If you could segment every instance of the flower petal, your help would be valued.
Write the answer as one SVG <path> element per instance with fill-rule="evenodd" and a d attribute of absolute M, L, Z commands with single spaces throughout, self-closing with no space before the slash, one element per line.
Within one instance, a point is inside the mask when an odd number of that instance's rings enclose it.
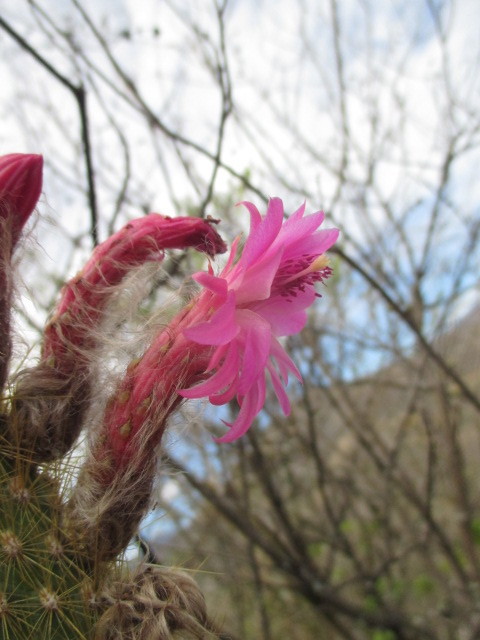
<path fill-rule="evenodd" d="M 237 319 L 242 328 L 242 341 L 245 345 L 242 361 L 242 367 L 239 379 L 237 392 L 242 395 L 246 394 L 259 377 L 264 375 L 264 371 L 269 355 L 271 339 L 271 328 L 269 323 L 256 313 L 246 309 L 242 309 L 237 312 Z"/>
<path fill-rule="evenodd" d="M 291 311 L 290 314 L 287 309 L 280 304 L 276 305 L 272 302 L 269 306 L 262 310 L 262 315 L 271 323 L 272 331 L 276 336 L 281 337 L 293 335 L 299 332 L 305 327 L 307 320 L 307 313 L 303 309 L 295 312 Z"/>
<path fill-rule="evenodd" d="M 290 402 L 281 379 L 278 373 L 273 365 L 270 362 L 267 366 L 271 378 L 274 391 L 282 409 L 284 415 L 289 415 L 291 408 Z"/>
<path fill-rule="evenodd" d="M 235 319 L 235 292 L 231 291 L 227 296 L 226 300 L 212 316 L 209 321 L 203 322 L 188 328 L 184 329 L 184 335 L 189 339 L 199 344 L 210 345 L 221 345 L 226 344 L 232 340 L 239 333 L 239 327 Z"/>
<path fill-rule="evenodd" d="M 290 372 L 301 382 L 303 381 L 302 376 L 298 369 L 279 342 L 276 338 L 272 337 L 270 348 L 271 357 L 275 359 L 280 372 L 281 377 L 286 384 L 288 377 L 288 373 Z"/>
<path fill-rule="evenodd" d="M 220 363 L 228 351 L 230 345 L 227 343 L 226 345 L 222 345 L 216 348 L 213 353 L 209 362 L 206 369 L 207 372 L 217 368 Z"/>
<path fill-rule="evenodd" d="M 236 206 L 242 205 L 246 207 L 250 214 L 250 233 L 256 228 L 258 227 L 262 220 L 262 217 L 257 207 L 252 203 L 248 201 L 240 201 Z"/>
<path fill-rule="evenodd" d="M 192 275 L 192 279 L 202 286 L 216 294 L 226 298 L 228 289 L 227 281 L 223 278 L 214 276 L 214 275 L 202 271 L 196 273 Z"/>
<path fill-rule="evenodd" d="M 264 404 L 266 392 L 265 383 L 265 376 L 263 375 L 257 381 L 250 391 L 244 396 L 239 413 L 236 419 L 233 423 L 224 423 L 230 427 L 230 431 L 220 438 L 214 440 L 219 443 L 232 442 L 236 440 L 246 433 L 250 427 L 255 417 L 260 411 Z"/>
<path fill-rule="evenodd" d="M 222 393 L 212 394 L 209 398 L 210 403 L 215 406 L 220 406 L 226 404 L 232 400 L 236 394 L 237 390 L 237 384 L 235 378 L 231 383 L 229 387 L 225 389 Z"/>
<path fill-rule="evenodd" d="M 283 250 L 279 249 L 274 254 L 269 256 L 264 260 L 259 262 L 247 270 L 242 276 L 237 287 L 232 282 L 232 286 L 237 292 L 237 304 L 245 304 L 251 301 L 267 299 L 270 295 L 272 282 L 277 272 L 281 262 Z"/>
<path fill-rule="evenodd" d="M 300 238 L 304 238 L 310 235 L 321 225 L 324 220 L 325 216 L 323 212 L 319 211 L 304 218 L 298 217 L 294 214 L 285 222 L 279 235 L 283 239 L 285 237 L 290 244 Z"/>
<path fill-rule="evenodd" d="M 300 207 L 292 214 L 288 217 L 287 221 L 284 223 L 283 228 L 303 218 L 306 206 L 306 201 L 304 201 Z"/>
<path fill-rule="evenodd" d="M 243 267 L 246 268 L 252 264 L 262 256 L 272 244 L 279 233 L 282 226 L 283 218 L 283 203 L 278 197 L 270 199 L 266 215 L 262 222 L 255 227 L 250 234 L 246 242 L 240 261 Z"/>
<path fill-rule="evenodd" d="M 307 255 L 318 256 L 324 253 L 335 243 L 338 238 L 339 233 L 339 229 L 327 229 L 325 230 L 321 230 L 305 238 L 300 238 L 285 248 L 284 257 L 285 260 L 296 256 Z"/>
<path fill-rule="evenodd" d="M 316 293 L 313 285 L 307 285 L 303 291 L 297 291 L 294 296 L 284 297 L 279 295 L 253 305 L 250 308 L 261 316 L 270 323 L 273 334 L 279 337 L 284 336 L 292 335 L 302 330 L 306 323 L 307 319 L 307 315 L 305 309 L 313 303 L 316 297 Z"/>
<path fill-rule="evenodd" d="M 226 387 L 230 387 L 231 383 L 235 380 L 238 374 L 238 367 L 239 363 L 238 352 L 238 346 L 233 342 L 222 364 L 214 374 L 208 379 L 188 389 L 182 389 L 177 392 L 185 398 L 199 398 L 209 396 L 224 390 Z"/>
<path fill-rule="evenodd" d="M 237 236 L 232 243 L 231 250 L 227 262 L 220 275 L 220 277 L 223 277 L 232 270 L 232 266 L 234 262 L 240 241 L 240 236 Z"/>

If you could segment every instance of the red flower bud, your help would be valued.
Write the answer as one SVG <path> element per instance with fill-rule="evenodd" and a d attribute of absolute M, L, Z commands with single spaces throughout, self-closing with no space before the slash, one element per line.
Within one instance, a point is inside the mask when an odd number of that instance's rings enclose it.
<path fill-rule="evenodd" d="M 97 247 L 81 272 L 66 284 L 55 312 L 45 331 L 43 357 L 47 360 L 53 356 L 56 365 L 66 372 L 79 365 L 77 348 L 91 348 L 87 338 L 93 326 L 98 323 L 110 295 L 128 272 L 148 261 L 162 262 L 165 249 L 183 249 L 193 247 L 211 256 L 226 251 L 226 245 L 212 226 L 213 221 L 187 217 L 171 218 L 152 213 L 128 223 L 120 230 Z"/>
<path fill-rule="evenodd" d="M 42 179 L 43 159 L 42 155 L 14 153 L 0 157 L 0 220 L 6 230 L 10 231 L 12 250 L 17 242 L 23 227 L 36 206 L 42 187 Z"/>

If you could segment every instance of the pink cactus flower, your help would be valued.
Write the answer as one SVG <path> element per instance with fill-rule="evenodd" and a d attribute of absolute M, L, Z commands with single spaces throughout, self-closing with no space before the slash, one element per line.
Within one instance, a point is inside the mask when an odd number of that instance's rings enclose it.
<path fill-rule="evenodd" d="M 117 469 L 135 460 L 141 448 L 148 453 L 157 445 L 165 428 L 166 420 L 182 399 L 208 397 L 213 405 L 224 405 L 236 396 L 240 410 L 228 433 L 217 440 L 221 442 L 231 442 L 245 433 L 265 403 L 267 371 L 283 411 L 288 414 L 290 406 L 285 389 L 290 372 L 300 380 L 300 373 L 279 342 L 278 337 L 294 334 L 302 329 L 306 322 L 306 310 L 319 294 L 315 290 L 315 283 L 324 281 L 332 273 L 324 253 L 338 238 L 337 229 L 317 231 L 325 216 L 320 211 L 304 218 L 304 204 L 284 223 L 282 201 L 274 197 L 270 202 L 264 219 L 252 203 L 244 203 L 251 215 L 251 230 L 240 257 L 236 260 L 239 241 L 234 242 L 228 262 L 218 277 L 212 271 L 196 273 L 194 278 L 205 289 L 161 331 L 141 358 L 130 365 L 107 409 L 105 417 L 105 436 L 98 452 L 98 457 L 111 456 Z"/>
<path fill-rule="evenodd" d="M 184 335 L 194 343 L 211 346 L 213 350 L 207 368 L 207 379 L 197 385 L 179 392 L 184 398 L 199 398 L 207 396 L 213 405 L 223 405 L 236 397 L 240 410 L 229 431 L 218 442 L 231 442 L 243 435 L 264 405 L 266 393 L 266 372 L 268 372 L 276 395 L 285 414 L 290 412 L 290 404 L 285 389 L 290 372 L 301 381 L 301 374 L 276 338 L 297 333 L 304 327 L 307 317 L 306 310 L 319 295 L 315 290 L 315 282 L 323 282 L 332 273 L 324 254 L 337 240 L 339 231 L 335 229 L 316 231 L 325 218 L 321 211 L 304 217 L 304 204 L 284 222 L 283 202 L 278 198 L 272 198 L 264 219 L 253 204 L 244 202 L 251 216 L 251 230 L 240 257 L 235 263 L 238 241 L 234 243 L 228 262 L 219 276 L 203 272 L 193 275 L 194 279 L 205 288 L 197 307 L 202 307 L 210 317 L 183 331 Z"/>
<path fill-rule="evenodd" d="M 11 239 L 11 249 L 15 247 L 23 227 L 36 206 L 42 187 L 42 180 L 43 160 L 42 155 L 13 153 L 0 157 L 0 222 L 4 231 L 9 231 Z"/>

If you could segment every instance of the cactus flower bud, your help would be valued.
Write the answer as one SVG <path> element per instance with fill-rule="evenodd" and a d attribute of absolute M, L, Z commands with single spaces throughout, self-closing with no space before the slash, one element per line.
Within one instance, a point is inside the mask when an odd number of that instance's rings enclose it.
<path fill-rule="evenodd" d="M 0 157 L 0 220 L 5 231 L 10 230 L 12 250 L 17 242 L 23 227 L 36 206 L 42 187 L 42 178 L 43 160 L 42 155 L 13 153 Z"/>
<path fill-rule="evenodd" d="M 161 262 L 165 249 L 194 247 L 210 255 L 227 250 L 226 246 L 209 221 L 196 218 L 171 218 L 152 213 L 130 222 L 97 247 L 81 272 L 65 285 L 53 316 L 45 329 L 42 356 L 40 364 L 19 376 L 12 404 L 19 445 L 30 450 L 38 462 L 54 459 L 68 451 L 75 441 L 82 426 L 85 413 L 90 401 L 92 384 L 90 366 L 91 357 L 96 345 L 95 330 L 104 317 L 111 296 L 126 275 L 133 269 L 149 261 Z"/>
<path fill-rule="evenodd" d="M 149 261 L 159 262 L 163 260 L 165 249 L 182 249 L 192 247 L 204 252 L 211 256 L 226 251 L 226 246 L 212 226 L 212 220 L 206 221 L 199 218 L 182 217 L 172 218 L 155 213 L 130 221 L 119 231 L 95 248 L 91 257 L 81 272 L 66 284 L 55 312 L 45 330 L 43 354 L 44 360 L 53 359 L 56 367 L 69 369 L 78 357 L 78 349 L 88 347 L 88 336 L 94 324 L 98 323 L 111 293 L 129 271 Z"/>
<path fill-rule="evenodd" d="M 10 314 L 12 287 L 10 263 L 12 254 L 23 227 L 34 209 L 41 192 L 43 159 L 40 155 L 18 153 L 0 156 L 0 392 L 6 381 L 11 349 L 10 324 Z"/>

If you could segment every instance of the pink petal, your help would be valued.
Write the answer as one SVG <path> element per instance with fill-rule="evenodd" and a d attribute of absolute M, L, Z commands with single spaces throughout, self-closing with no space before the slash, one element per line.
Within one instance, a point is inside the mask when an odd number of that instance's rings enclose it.
<path fill-rule="evenodd" d="M 272 328 L 272 332 L 277 336 L 283 336 L 292 335 L 302 330 L 306 323 L 307 317 L 305 309 L 313 303 L 316 297 L 315 289 L 313 285 L 309 285 L 302 291 L 298 291 L 294 297 L 285 297 L 277 295 L 267 300 L 251 305 L 250 308 L 269 322 Z"/>
<path fill-rule="evenodd" d="M 305 210 L 306 206 L 306 202 L 304 201 L 300 207 L 292 214 L 288 217 L 287 221 L 284 224 L 284 228 L 286 225 L 290 225 L 293 222 L 295 222 L 299 220 L 303 217 Z"/>
<path fill-rule="evenodd" d="M 281 263 L 282 259 L 282 249 L 278 249 L 273 255 L 269 256 L 264 260 L 256 263 L 244 273 L 238 288 L 235 287 L 235 280 L 230 284 L 237 292 L 237 304 L 245 304 L 254 300 L 262 300 L 267 299 L 270 295 L 271 285 Z"/>
<path fill-rule="evenodd" d="M 234 381 L 238 374 L 239 359 L 238 356 L 238 346 L 233 342 L 228 353 L 218 371 L 205 381 L 195 386 L 188 389 L 182 389 L 177 392 L 185 398 L 199 398 L 209 396 L 223 390 L 227 387 Z"/>
<path fill-rule="evenodd" d="M 238 247 L 240 241 L 240 237 L 238 235 L 234 240 L 232 244 L 231 249 L 228 260 L 219 277 L 223 277 L 231 270 L 237 253 Z"/>
<path fill-rule="evenodd" d="M 278 373 L 272 364 L 269 364 L 267 368 L 270 374 L 275 393 L 282 409 L 284 415 L 289 415 L 291 408 L 290 402 L 287 394 Z"/>
<path fill-rule="evenodd" d="M 281 375 L 282 379 L 286 383 L 288 379 L 288 373 L 290 372 L 302 383 L 302 376 L 294 363 L 276 338 L 272 337 L 270 348 L 271 357 L 275 359 Z"/>
<path fill-rule="evenodd" d="M 232 291 L 228 293 L 225 303 L 214 313 L 209 321 L 203 322 L 189 328 L 184 329 L 184 335 L 189 339 L 200 344 L 211 345 L 221 345 L 226 344 L 232 340 L 239 333 L 239 327 L 235 319 L 235 293 Z"/>
<path fill-rule="evenodd" d="M 313 255 L 318 256 L 326 252 L 337 240 L 339 233 L 339 229 L 325 229 L 317 232 L 305 238 L 296 239 L 296 241 L 285 248 L 284 259 L 289 259 L 295 256 L 308 255 Z"/>
<path fill-rule="evenodd" d="M 298 240 L 304 239 L 314 233 L 322 223 L 324 220 L 325 216 L 323 212 L 319 211 L 304 218 L 300 218 L 296 219 L 292 216 L 285 222 L 279 235 L 279 239 L 286 240 L 287 244 L 292 244 Z"/>
<path fill-rule="evenodd" d="M 276 337 L 281 337 L 293 335 L 299 332 L 305 327 L 307 320 L 307 314 L 305 310 L 287 313 L 282 305 L 278 305 L 277 309 L 273 303 L 265 309 L 261 311 L 261 315 L 267 320 L 268 320 L 272 328 L 272 332 Z"/>
<path fill-rule="evenodd" d="M 210 371 L 216 368 L 222 360 L 228 351 L 230 346 L 229 344 L 219 346 L 215 349 L 207 366 L 206 371 Z"/>
<path fill-rule="evenodd" d="M 208 273 L 201 271 L 203 272 L 198 272 L 192 275 L 192 279 L 202 286 L 216 294 L 225 297 L 227 296 L 228 288 L 227 282 L 224 278 L 218 277 Z"/>
<path fill-rule="evenodd" d="M 251 265 L 265 253 L 271 245 L 279 233 L 282 226 L 283 218 L 283 203 L 278 197 L 270 199 L 266 215 L 262 222 L 253 229 L 246 242 L 240 261 L 245 268 Z"/>
<path fill-rule="evenodd" d="M 209 396 L 209 400 L 212 405 L 216 406 L 220 406 L 226 404 L 232 400 L 236 394 L 237 388 L 237 382 L 235 378 L 231 383 L 230 386 L 221 393 L 214 394 Z"/>
<path fill-rule="evenodd" d="M 257 314 L 247 309 L 237 311 L 237 318 L 238 322 L 242 327 L 242 340 L 244 340 L 245 346 L 242 362 L 242 368 L 238 384 L 238 394 L 245 395 L 255 382 L 259 376 L 264 377 L 264 371 L 269 355 L 271 339 L 271 331 L 270 324 Z"/>
<path fill-rule="evenodd" d="M 214 440 L 221 443 L 234 441 L 244 435 L 251 425 L 253 420 L 263 406 L 265 399 L 266 392 L 265 387 L 265 377 L 263 376 L 258 380 L 256 385 L 244 397 L 240 411 L 235 421 L 231 424 L 225 423 L 230 428 L 229 432 L 220 438 Z"/>
<path fill-rule="evenodd" d="M 250 214 L 250 233 L 261 223 L 262 217 L 257 207 L 252 203 L 248 201 L 244 201 L 237 203 L 236 207 L 242 205 L 247 208 Z"/>

